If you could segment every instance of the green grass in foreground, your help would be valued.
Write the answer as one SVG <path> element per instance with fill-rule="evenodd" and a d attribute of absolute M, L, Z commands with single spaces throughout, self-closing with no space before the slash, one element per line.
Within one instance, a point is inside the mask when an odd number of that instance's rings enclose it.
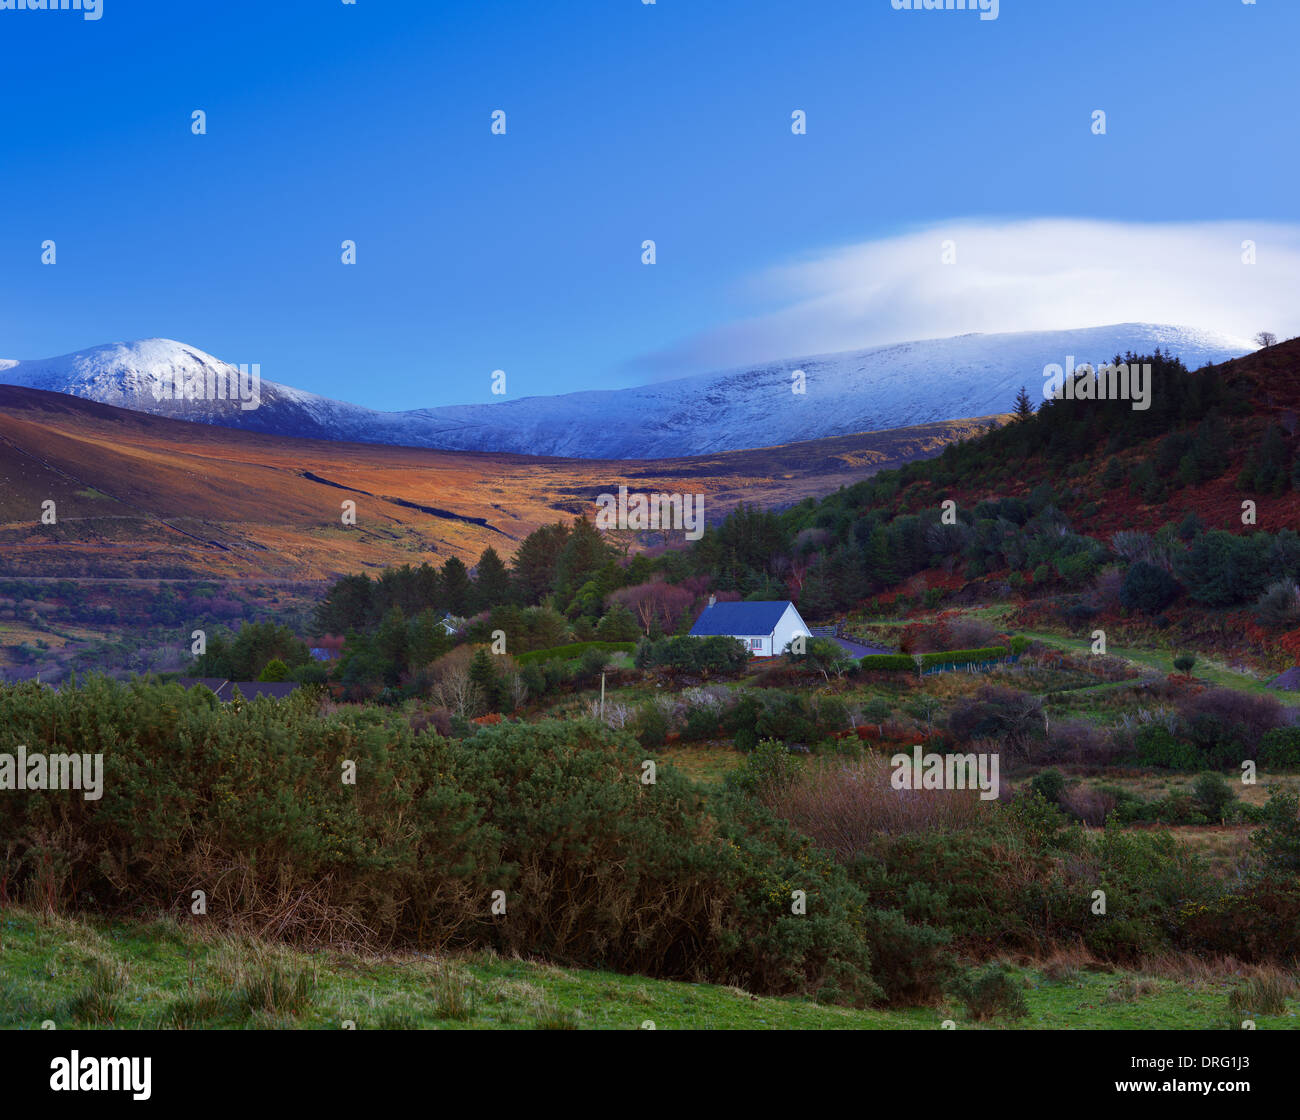
<path fill-rule="evenodd" d="M 1243 1016 L 1228 1010 L 1228 994 L 1243 982 L 1231 977 L 1202 980 L 1141 979 L 1131 974 L 1068 969 L 1049 980 L 1040 970 L 1020 970 L 1030 1014 L 1018 1023 L 972 1023 L 957 1002 L 936 1008 L 856 1011 L 792 999 L 759 998 L 734 988 L 664 981 L 473 954 L 447 958 L 363 956 L 330 951 L 310 954 L 248 940 L 187 930 L 168 919 L 133 925 L 44 916 L 9 908 L 0 923 L 0 1027 L 36 1029 L 47 1019 L 58 1028 L 136 1028 L 337 1029 L 350 1021 L 359 1029 L 637 1029 L 650 1022 L 658 1029 L 937 1029 L 948 1019 L 959 1028 L 1094 1029 L 1234 1029 Z M 1293 995 L 1274 1013 L 1253 1015 L 1259 1030 L 1300 1027 L 1300 997 Z"/>

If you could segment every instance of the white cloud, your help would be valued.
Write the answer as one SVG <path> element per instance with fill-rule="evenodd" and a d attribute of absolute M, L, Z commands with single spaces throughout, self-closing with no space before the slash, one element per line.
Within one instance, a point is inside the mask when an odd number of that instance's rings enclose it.
<path fill-rule="evenodd" d="M 1135 321 L 1192 326 L 1248 339 L 1263 329 L 1285 338 L 1300 334 L 1300 226 L 1258 221 L 1147 224 L 1061 219 L 1038 219 L 997 223 L 964 220 L 830 251 L 771 269 L 745 282 L 745 291 L 758 311 L 747 319 L 717 327 L 634 363 L 641 370 L 671 376 L 793 357 L 967 333 L 1070 329 Z M 956 264 L 941 263 L 942 242 L 955 242 Z M 1242 264 L 1243 241 L 1256 244 L 1256 264 Z"/>

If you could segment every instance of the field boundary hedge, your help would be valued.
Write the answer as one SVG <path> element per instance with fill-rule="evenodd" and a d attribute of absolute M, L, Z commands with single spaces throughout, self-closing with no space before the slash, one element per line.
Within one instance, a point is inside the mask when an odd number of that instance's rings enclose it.
<path fill-rule="evenodd" d="M 530 651 L 516 656 L 516 662 L 520 665 L 525 665 L 559 659 L 568 660 L 579 658 L 589 650 L 597 650 L 610 653 L 621 652 L 632 654 L 635 650 L 635 644 L 631 642 L 586 641 L 567 644 L 562 646 Z"/>

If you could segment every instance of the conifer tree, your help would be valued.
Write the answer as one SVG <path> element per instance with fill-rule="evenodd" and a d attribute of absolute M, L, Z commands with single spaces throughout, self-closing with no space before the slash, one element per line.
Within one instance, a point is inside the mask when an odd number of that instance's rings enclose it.
<path fill-rule="evenodd" d="M 1017 395 L 1013 409 L 1016 422 L 1025 422 L 1034 415 L 1035 410 L 1026 388 L 1022 386 Z"/>

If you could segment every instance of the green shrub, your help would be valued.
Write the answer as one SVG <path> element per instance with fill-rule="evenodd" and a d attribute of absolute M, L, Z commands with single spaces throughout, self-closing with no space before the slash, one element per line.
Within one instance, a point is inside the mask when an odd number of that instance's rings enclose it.
<path fill-rule="evenodd" d="M 258 682 L 284 682 L 288 677 L 289 669 L 283 660 L 276 658 L 269 661 L 258 676 Z"/>
<path fill-rule="evenodd" d="M 581 658 L 590 651 L 597 651 L 608 656 L 602 659 L 602 665 L 615 653 L 625 653 L 632 654 L 636 648 L 635 643 L 628 641 L 588 641 L 571 643 L 561 646 L 529 651 L 518 655 L 515 660 L 521 667 L 555 660 L 564 661 L 574 661 Z"/>
<path fill-rule="evenodd" d="M 1142 727 L 1135 737 L 1138 761 L 1145 765 L 1180 771 L 1192 771 L 1201 769 L 1205 764 L 1204 756 L 1192 745 L 1174 736 L 1165 727 L 1153 724 Z"/>
<path fill-rule="evenodd" d="M 683 739 L 690 741 L 696 741 L 714 738 L 719 734 L 719 714 L 717 710 L 709 707 L 696 707 L 689 711 L 682 734 Z"/>
<path fill-rule="evenodd" d="M 999 964 L 989 964 L 980 968 L 971 970 L 956 982 L 954 990 L 966 1006 L 967 1013 L 972 1020 L 982 1022 L 997 1018 L 1016 1020 L 1026 1017 L 1029 1012 L 1022 986 L 1014 974 Z"/>
<path fill-rule="evenodd" d="M 693 637 L 689 636 L 675 636 L 655 640 L 645 639 L 636 647 L 636 664 L 642 668 L 661 667 L 679 671 L 706 673 L 711 672 L 733 672 L 746 667 L 749 661 L 749 652 L 743 643 L 737 639 L 726 636 Z"/>
<path fill-rule="evenodd" d="M 1192 799 L 1203 814 L 1211 822 L 1220 823 L 1225 819 L 1228 809 L 1236 799 L 1236 793 L 1222 775 L 1216 772 L 1207 772 L 1198 776 L 1193 787 Z"/>
<path fill-rule="evenodd" d="M 609 660 L 609 655 L 605 650 L 598 648 L 588 648 L 583 651 L 578 659 L 575 675 L 578 679 L 588 682 L 595 681 L 604 670 Z"/>
<path fill-rule="evenodd" d="M 1059 770 L 1052 768 L 1038 773 L 1030 782 L 1031 789 L 1046 801 L 1052 804 L 1059 804 L 1061 796 L 1066 786 L 1066 778 Z"/>
<path fill-rule="evenodd" d="M 1259 742 L 1257 759 L 1261 767 L 1277 770 L 1293 770 L 1300 769 L 1300 727 L 1288 726 L 1273 729 L 1264 733 Z"/>
<path fill-rule="evenodd" d="M 1289 885 L 1265 881 L 1252 882 L 1212 899 L 1186 902 L 1173 911 L 1178 947 L 1201 955 L 1224 954 L 1239 960 L 1258 962 L 1269 961 L 1288 963 L 1300 956 L 1300 891 L 1292 877 Z"/>
<path fill-rule="evenodd" d="M 991 661 L 1001 660 L 1008 656 L 1008 647 L 997 646 L 973 649 L 927 653 L 922 655 L 922 670 L 938 666 L 976 664 Z"/>
<path fill-rule="evenodd" d="M 721 721 L 724 731 L 733 734 L 743 729 L 753 731 L 762 712 L 762 705 L 752 692 L 744 692 L 739 699 L 722 713 Z"/>
<path fill-rule="evenodd" d="M 1082 943 L 1102 959 L 1128 963 L 1172 948 L 1175 929 L 1169 917 L 1186 904 L 1200 905 L 1213 899 L 1222 890 L 1202 859 L 1163 830 L 1137 831 L 1107 829 L 1088 832 L 1065 824 L 1061 812 L 1033 793 L 994 809 L 982 822 L 955 830 L 938 829 L 894 834 L 876 833 L 850 864 L 851 875 L 877 908 L 901 911 L 912 921 L 951 931 L 956 950 L 984 956 L 992 949 L 1039 954 L 1061 943 Z M 1091 913 L 1088 902 L 1096 889 L 1106 890 L 1108 913 L 1104 921 Z"/>
<path fill-rule="evenodd" d="M 895 1005 L 917 1006 L 935 1003 L 951 982 L 957 970 L 956 960 L 950 949 L 951 936 L 947 930 L 910 922 L 900 911 L 875 909 L 865 914 L 865 935 L 871 947 L 873 979 L 884 993 L 886 1001 Z"/>
<path fill-rule="evenodd" d="M 1137 561 L 1130 566 L 1121 585 L 1119 596 L 1121 604 L 1126 608 L 1152 614 L 1157 614 L 1175 600 L 1180 586 L 1165 570 L 1145 561 Z"/>
<path fill-rule="evenodd" d="M 863 671 L 916 671 L 916 664 L 911 656 L 904 654 L 870 654 L 859 658 L 858 667 Z"/>
<path fill-rule="evenodd" d="M 779 739 L 786 742 L 807 744 L 816 738 L 816 727 L 809 715 L 807 703 L 802 695 L 783 692 L 771 692 L 765 699 L 765 703 L 755 722 L 755 730 L 759 738 Z"/>
<path fill-rule="evenodd" d="M 658 704 L 646 704 L 638 713 L 636 732 L 637 739 L 642 747 L 648 750 L 658 750 L 664 746 L 669 729 L 667 717 Z"/>
<path fill-rule="evenodd" d="M 1276 790 L 1271 793 L 1260 819 L 1262 826 L 1251 835 L 1251 843 L 1262 859 L 1264 878 L 1275 880 L 1288 887 L 1296 887 L 1295 877 L 1300 875 L 1300 801 L 1296 794 L 1283 790 Z"/>
<path fill-rule="evenodd" d="M 837 865 L 750 798 L 723 790 L 708 797 L 673 767 L 661 767 L 653 787 L 640 782 L 645 751 L 631 736 L 589 719 L 486 726 L 464 741 L 441 739 L 382 709 L 357 707 L 322 716 L 308 697 L 220 706 L 205 690 L 94 679 L 58 692 L 32 684 L 0 687 L 0 750 L 104 753 L 104 797 L 88 802 L 75 790 L 10 800 L 0 820 L 0 874 L 19 892 L 41 886 L 56 904 L 183 913 L 197 885 L 208 891 L 208 910 L 230 926 L 276 919 L 283 939 L 309 943 L 338 935 L 379 946 L 488 948 L 558 961 L 859 1004 L 880 998 L 865 937 L 866 900 Z M 238 986 L 250 1010 L 289 1015 L 311 995 L 296 973 L 250 970 Z M 505 891 L 510 919 L 492 915 L 492 895 Z M 807 914 L 791 913 L 791 891 L 806 891 Z M 356 762 L 357 784 L 340 782 L 342 761 Z"/>
<path fill-rule="evenodd" d="M 752 795 L 767 796 L 793 785 L 802 772 L 803 762 L 792 754 L 783 742 L 772 739 L 762 739 L 747 755 L 740 767 L 727 773 L 726 782 L 729 787 Z"/>

